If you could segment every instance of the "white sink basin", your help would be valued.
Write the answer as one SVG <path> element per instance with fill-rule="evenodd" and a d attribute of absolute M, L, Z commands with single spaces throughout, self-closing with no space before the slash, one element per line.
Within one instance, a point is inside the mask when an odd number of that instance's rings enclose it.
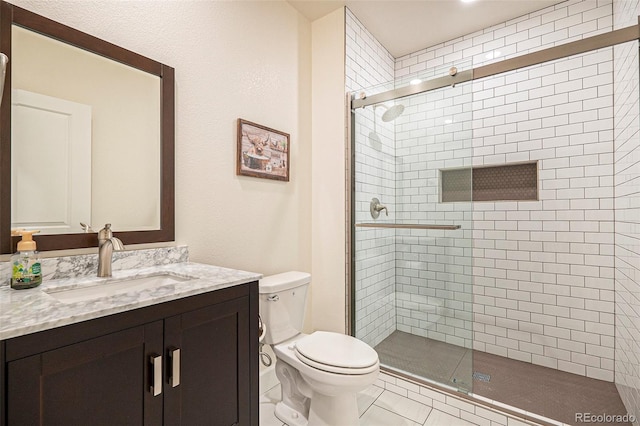
<path fill-rule="evenodd" d="M 187 277 L 165 272 L 155 274 L 125 278 L 115 278 L 93 283 L 87 285 L 63 289 L 55 289 L 45 290 L 45 292 L 63 303 L 73 303 L 91 300 L 130 292 L 143 290 L 170 284 L 174 284 L 195 279 L 194 277 Z"/>

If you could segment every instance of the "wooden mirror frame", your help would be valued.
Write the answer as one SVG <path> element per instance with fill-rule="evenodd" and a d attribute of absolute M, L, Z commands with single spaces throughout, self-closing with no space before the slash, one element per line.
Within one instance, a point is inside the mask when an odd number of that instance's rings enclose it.
<path fill-rule="evenodd" d="M 173 68 L 100 39 L 11 4 L 0 0 L 0 51 L 9 57 L 2 103 L 0 109 L 0 255 L 15 252 L 19 237 L 11 237 L 11 69 L 12 25 L 14 24 L 107 58 L 160 77 L 161 85 L 161 179 L 160 198 L 160 230 L 115 232 L 125 245 L 147 243 L 174 241 L 175 237 L 175 187 L 174 176 L 175 118 L 174 72 Z M 49 235 L 36 235 L 37 247 L 41 251 L 97 247 L 97 233 L 85 233 Z"/>

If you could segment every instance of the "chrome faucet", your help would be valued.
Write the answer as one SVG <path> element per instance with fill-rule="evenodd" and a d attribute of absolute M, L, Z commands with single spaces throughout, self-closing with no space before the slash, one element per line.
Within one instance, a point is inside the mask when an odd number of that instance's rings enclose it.
<path fill-rule="evenodd" d="M 112 257 L 113 251 L 120 251 L 124 250 L 124 246 L 121 240 L 113 236 L 111 229 L 111 224 L 105 224 L 105 227 L 98 232 L 98 242 L 99 246 L 98 255 L 98 271 L 97 273 L 98 277 L 112 277 Z"/>

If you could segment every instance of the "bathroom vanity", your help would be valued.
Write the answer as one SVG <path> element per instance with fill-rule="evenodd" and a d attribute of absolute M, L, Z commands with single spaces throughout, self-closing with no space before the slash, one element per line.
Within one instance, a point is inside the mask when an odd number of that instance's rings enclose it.
<path fill-rule="evenodd" d="M 0 408 L 1 426 L 62 424 L 70 425 L 258 425 L 258 318 L 257 274 L 192 263 L 177 263 L 168 265 L 114 272 L 114 277 L 108 280 L 89 277 L 45 281 L 41 287 L 22 291 L 11 290 L 8 286 L 0 286 Z M 132 286 L 133 290 L 119 289 L 104 297 L 95 297 L 99 289 L 124 283 Z M 138 283 L 157 280 L 158 285 Z"/>

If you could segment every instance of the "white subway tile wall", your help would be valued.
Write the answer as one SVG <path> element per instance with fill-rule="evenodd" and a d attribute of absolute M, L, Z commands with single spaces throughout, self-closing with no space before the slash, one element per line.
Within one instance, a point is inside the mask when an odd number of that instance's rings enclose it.
<path fill-rule="evenodd" d="M 429 47 L 396 59 L 396 71 L 395 76 L 398 82 L 405 83 L 412 79 L 446 75 L 450 66 L 455 66 L 460 70 L 476 67 L 588 37 L 610 31 L 612 27 L 612 15 L 611 0 L 569 0 L 553 7 L 549 7 L 462 37 Z"/>
<path fill-rule="evenodd" d="M 472 83 L 464 83 L 399 100 L 405 105 L 405 112 L 397 119 L 396 134 L 396 152 L 398 163 L 396 176 L 397 198 L 397 220 L 403 222 L 443 225 L 461 225 L 460 230 L 397 230 L 396 235 L 396 279 L 397 329 L 403 331 L 468 348 L 472 348 L 472 305 L 473 301 L 472 236 L 472 204 L 468 202 L 440 203 L 440 169 L 470 167 L 472 163 Z M 472 188 L 469 181 L 468 192 Z"/>
<path fill-rule="evenodd" d="M 475 349 L 603 380 L 613 381 L 613 191 L 612 48 L 592 52 L 479 80 L 473 81 L 473 164 L 478 166 L 537 160 L 539 173 L 539 201 L 491 202 L 474 204 L 474 315 Z"/>
<path fill-rule="evenodd" d="M 615 140 L 614 156 L 615 174 L 614 178 L 615 196 L 615 263 L 616 319 L 615 382 L 627 410 L 640 420 L 640 264 L 639 260 L 640 254 L 640 143 L 639 90 L 638 41 L 614 47 L 614 118 Z M 637 24 L 640 13 L 640 2 L 636 0 L 613 0 L 614 29 Z"/>
<path fill-rule="evenodd" d="M 374 346 L 385 338 L 396 329 L 395 298 L 395 243 L 393 230 L 382 229 L 356 228 L 355 237 L 355 318 L 355 336 Z M 389 216 L 381 215 L 379 221 L 392 220 L 395 214 L 395 176 L 396 164 L 394 154 L 395 147 L 394 126 L 381 120 L 382 110 L 369 107 L 357 110 L 354 122 L 357 143 L 354 150 L 355 160 L 355 187 L 356 223 L 371 221 L 369 205 L 372 198 L 377 198 L 388 208 Z M 346 89 L 348 93 L 366 89 L 367 95 L 392 89 L 394 76 L 394 59 L 388 52 L 364 27 L 347 8 L 346 13 Z"/>

